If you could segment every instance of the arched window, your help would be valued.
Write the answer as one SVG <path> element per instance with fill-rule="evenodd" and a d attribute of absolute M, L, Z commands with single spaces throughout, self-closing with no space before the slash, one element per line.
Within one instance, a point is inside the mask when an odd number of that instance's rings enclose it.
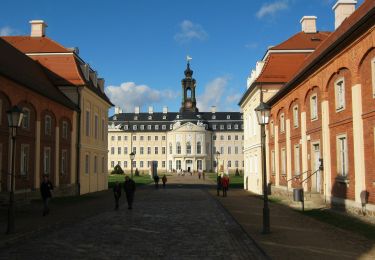
<path fill-rule="evenodd" d="M 176 145 L 176 152 L 177 154 L 181 154 L 181 146 L 180 142 L 177 142 Z"/>
<path fill-rule="evenodd" d="M 25 129 L 29 129 L 30 125 L 30 109 L 26 108 L 23 108 L 23 113 L 22 128 Z"/>
<path fill-rule="evenodd" d="M 51 135 L 52 124 L 52 120 L 51 116 L 47 115 L 45 117 L 45 135 Z"/>
<path fill-rule="evenodd" d="M 196 147 L 197 151 L 197 154 L 201 154 L 201 143 L 199 140 L 197 143 L 197 149 Z"/>
<path fill-rule="evenodd" d="M 191 98 L 192 92 L 190 88 L 188 88 L 186 92 L 187 98 Z"/>
<path fill-rule="evenodd" d="M 186 144 L 186 154 L 191 154 L 191 144 L 192 143 L 188 142 Z"/>

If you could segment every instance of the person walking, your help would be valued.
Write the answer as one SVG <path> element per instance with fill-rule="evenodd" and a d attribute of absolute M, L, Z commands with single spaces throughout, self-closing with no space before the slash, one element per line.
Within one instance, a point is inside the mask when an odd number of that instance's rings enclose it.
<path fill-rule="evenodd" d="M 198 170 L 198 178 L 201 179 L 201 170 Z"/>
<path fill-rule="evenodd" d="M 43 216 L 45 216 L 49 214 L 49 201 L 52 196 L 51 190 L 53 190 L 53 186 L 49 179 L 48 175 L 44 175 L 43 178 L 43 180 L 40 186 L 41 196 L 43 200 L 43 207 L 44 205 L 43 212 Z"/>
<path fill-rule="evenodd" d="M 223 193 L 223 197 L 226 197 L 227 196 L 227 192 L 229 184 L 229 177 L 227 175 L 223 175 L 225 176 L 222 179 L 222 185 Z"/>
<path fill-rule="evenodd" d="M 220 196 L 220 191 L 222 188 L 222 183 L 221 176 L 222 175 L 218 174 L 217 179 L 217 196 Z"/>
<path fill-rule="evenodd" d="M 158 189 L 159 188 L 158 183 L 159 185 L 159 177 L 160 176 L 156 175 L 154 177 L 155 188 Z"/>
<path fill-rule="evenodd" d="M 121 196 L 121 186 L 119 182 L 117 180 L 113 188 L 114 195 L 115 201 L 115 210 L 118 210 L 119 206 L 119 200 Z"/>
<path fill-rule="evenodd" d="M 163 186 L 164 189 L 165 187 L 167 182 L 167 178 L 165 174 L 164 174 L 162 178 Z"/>
<path fill-rule="evenodd" d="M 134 201 L 134 195 L 136 188 L 135 182 L 127 176 L 126 175 L 124 185 L 124 189 L 127 200 L 128 205 L 128 209 L 132 209 L 133 199 Z"/>

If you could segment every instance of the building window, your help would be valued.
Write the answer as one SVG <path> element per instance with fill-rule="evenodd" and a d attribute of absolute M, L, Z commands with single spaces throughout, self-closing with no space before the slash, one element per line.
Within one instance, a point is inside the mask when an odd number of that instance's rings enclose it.
<path fill-rule="evenodd" d="M 144 162 L 142 161 L 140 161 L 140 168 L 143 168 L 144 166 Z"/>
<path fill-rule="evenodd" d="M 224 130 L 224 125 L 221 124 L 220 126 L 220 130 Z"/>
<path fill-rule="evenodd" d="M 299 145 L 295 145 L 294 148 L 294 174 L 296 175 L 300 175 L 300 147 Z"/>
<path fill-rule="evenodd" d="M 238 147 L 236 145 L 235 150 L 235 154 L 238 154 Z"/>
<path fill-rule="evenodd" d="M 293 108 L 293 122 L 294 128 L 298 128 L 299 124 L 299 114 L 298 107 L 296 104 Z"/>
<path fill-rule="evenodd" d="M 115 149 L 114 147 L 111 147 L 111 153 L 113 156 Z"/>
<path fill-rule="evenodd" d="M 348 175 L 348 154 L 347 143 L 347 139 L 346 135 L 341 135 L 337 137 L 337 171 L 338 175 L 345 177 Z"/>
<path fill-rule="evenodd" d="M 27 175 L 29 166 L 29 145 L 27 144 L 21 144 L 21 157 L 20 174 L 23 175 Z"/>
<path fill-rule="evenodd" d="M 128 147 L 124 147 L 124 153 L 125 155 L 128 154 Z"/>
<path fill-rule="evenodd" d="M 129 128 L 129 126 L 128 125 L 124 125 L 124 130 L 128 130 Z"/>
<path fill-rule="evenodd" d="M 106 120 L 102 119 L 101 128 L 102 132 L 101 130 L 102 134 L 102 136 L 101 137 L 104 142 L 105 134 L 105 121 Z"/>
<path fill-rule="evenodd" d="M 124 161 L 124 168 L 127 168 L 128 166 L 128 162 L 126 161 Z"/>
<path fill-rule="evenodd" d="M 228 154 L 231 154 L 231 148 L 232 147 L 228 146 Z"/>
<path fill-rule="evenodd" d="M 85 174 L 89 174 L 90 159 L 88 154 L 86 154 L 85 157 Z"/>
<path fill-rule="evenodd" d="M 197 151 L 196 150 L 197 154 L 201 154 L 202 150 L 202 146 L 200 141 L 199 142 L 198 140 L 196 149 Z"/>
<path fill-rule="evenodd" d="M 140 141 L 143 141 L 144 140 L 144 136 L 140 136 Z"/>
<path fill-rule="evenodd" d="M 227 130 L 231 130 L 231 125 L 229 123 L 227 126 Z"/>
<path fill-rule="evenodd" d="M 98 173 L 97 172 L 97 157 L 95 154 L 94 159 L 94 174 Z"/>
<path fill-rule="evenodd" d="M 132 161 L 133 168 L 136 168 L 136 161 L 134 161 L 136 160 Z"/>
<path fill-rule="evenodd" d="M 106 172 L 105 171 L 105 167 L 104 169 L 105 165 L 105 159 L 106 158 L 102 157 L 102 173 Z"/>
<path fill-rule="evenodd" d="M 151 147 L 147 147 L 147 154 L 151 154 Z"/>
<path fill-rule="evenodd" d="M 220 153 L 223 154 L 224 154 L 224 147 L 220 147 Z"/>
<path fill-rule="evenodd" d="M 227 167 L 230 168 L 231 168 L 231 163 L 230 159 L 227 163 Z"/>
<path fill-rule="evenodd" d="M 133 130 L 136 131 L 137 129 L 137 125 L 133 125 Z"/>
<path fill-rule="evenodd" d="M 177 142 L 176 145 L 176 154 L 181 154 L 181 146 L 180 142 Z"/>
<path fill-rule="evenodd" d="M 174 153 L 172 151 L 172 143 L 169 143 L 169 154 L 170 154 Z"/>
<path fill-rule="evenodd" d="M 215 140 L 216 140 L 216 135 L 213 135 L 212 139 Z"/>
<path fill-rule="evenodd" d="M 138 116 L 134 116 L 134 120 L 138 120 Z"/>
<path fill-rule="evenodd" d="M 150 167 L 151 163 L 151 161 L 147 161 L 147 167 Z"/>
<path fill-rule="evenodd" d="M 212 119 L 215 120 L 216 118 L 216 116 L 214 115 L 212 115 Z"/>
<path fill-rule="evenodd" d="M 136 154 L 136 149 L 137 151 L 136 147 L 133 147 L 133 153 Z"/>
<path fill-rule="evenodd" d="M 140 125 L 140 130 L 144 130 L 144 125 Z"/>
<path fill-rule="evenodd" d="M 229 119 L 230 119 L 230 115 L 227 115 L 226 118 Z"/>
<path fill-rule="evenodd" d="M 162 141 L 165 141 L 166 140 L 166 136 L 162 136 Z"/>
<path fill-rule="evenodd" d="M 285 132 L 285 117 L 283 112 L 280 116 L 280 132 L 283 133 Z"/>
<path fill-rule="evenodd" d="M 111 168 L 114 168 L 115 164 L 114 166 L 114 161 L 111 161 Z"/>
<path fill-rule="evenodd" d="M 162 125 L 162 130 L 166 130 L 166 125 Z"/>
<path fill-rule="evenodd" d="M 154 137 L 155 141 L 158 141 L 158 136 L 156 136 Z"/>
<path fill-rule="evenodd" d="M 118 153 L 120 156 L 121 152 L 121 147 L 118 147 Z"/>
<path fill-rule="evenodd" d="M 239 167 L 239 163 L 236 159 L 235 163 L 235 167 L 238 168 Z"/>
<path fill-rule="evenodd" d="M 119 136 L 117 137 L 118 141 L 121 141 L 121 136 Z"/>
<path fill-rule="evenodd" d="M 165 164 L 167 163 L 164 161 L 162 161 L 162 168 L 165 168 L 167 166 Z"/>
<path fill-rule="evenodd" d="M 152 126 L 151 125 L 147 125 L 147 130 L 152 130 Z"/>
<path fill-rule="evenodd" d="M 62 124 L 62 137 L 63 139 L 67 139 L 68 137 L 68 125 L 67 121 L 63 121 Z"/>
<path fill-rule="evenodd" d="M 235 124 L 234 127 L 235 130 L 238 130 L 238 124 Z"/>
<path fill-rule="evenodd" d="M 235 139 L 237 142 L 238 138 L 238 135 L 235 135 Z"/>
<path fill-rule="evenodd" d="M 270 123 L 270 135 L 273 136 L 274 136 L 274 123 L 272 120 Z"/>
<path fill-rule="evenodd" d="M 315 94 L 310 97 L 310 108 L 311 120 L 316 120 L 318 117 L 318 104 L 317 95 Z"/>
<path fill-rule="evenodd" d="M 274 175 L 275 175 L 275 152 L 273 149 L 271 152 L 271 174 Z"/>
<path fill-rule="evenodd" d="M 159 125 L 155 125 L 155 130 L 159 130 Z"/>
<path fill-rule="evenodd" d="M 220 137 L 220 140 L 224 140 L 224 136 L 222 134 Z"/>
<path fill-rule="evenodd" d="M 51 172 L 51 148 L 49 147 L 45 147 L 44 150 L 44 156 L 43 160 L 44 164 L 43 163 L 44 169 L 44 174 L 45 174 L 49 175 Z"/>
<path fill-rule="evenodd" d="M 98 119 L 98 115 L 95 115 L 94 118 L 94 136 L 96 140 L 98 137 L 98 129 L 99 125 L 98 127 L 99 122 Z"/>
<path fill-rule="evenodd" d="M 216 125 L 215 124 L 212 126 L 213 130 L 216 130 Z"/>
<path fill-rule="evenodd" d="M 51 135 L 52 124 L 52 120 L 51 116 L 47 115 L 45 117 L 45 135 Z"/>
<path fill-rule="evenodd" d="M 287 149 L 283 148 L 281 150 L 281 175 L 286 175 L 286 150 Z"/>
<path fill-rule="evenodd" d="M 67 150 L 62 150 L 61 155 L 61 164 L 60 166 L 61 170 L 61 174 L 64 175 L 67 173 L 67 158 L 68 158 L 67 154 Z"/>
<path fill-rule="evenodd" d="M 134 134 L 133 139 L 134 142 L 135 140 L 136 142 L 137 138 Z"/>
<path fill-rule="evenodd" d="M 340 111 L 345 109 L 345 85 L 343 77 L 335 82 L 335 93 L 336 107 L 336 111 Z"/>
<path fill-rule="evenodd" d="M 181 160 L 176 160 L 176 170 L 181 170 Z"/>
<path fill-rule="evenodd" d="M 152 120 L 152 116 L 150 114 L 148 117 L 148 120 Z"/>
<path fill-rule="evenodd" d="M 162 118 L 163 118 L 164 121 L 166 118 L 166 116 L 164 114 Z"/>
<path fill-rule="evenodd" d="M 85 125 L 85 130 L 86 136 L 90 136 L 90 111 L 87 110 L 86 113 L 85 120 L 86 118 Z"/>
<path fill-rule="evenodd" d="M 230 141 L 231 140 L 231 136 L 229 135 L 228 134 L 227 140 Z"/>
<path fill-rule="evenodd" d="M 141 155 L 144 154 L 144 147 L 140 147 L 140 153 Z"/>
<path fill-rule="evenodd" d="M 115 140 L 115 136 L 111 136 L 111 141 L 114 141 Z"/>
<path fill-rule="evenodd" d="M 155 154 L 158 154 L 158 147 L 154 147 Z"/>
<path fill-rule="evenodd" d="M 150 141 L 151 141 L 151 136 L 147 136 L 147 140 Z"/>
<path fill-rule="evenodd" d="M 169 170 L 172 171 L 172 166 L 173 168 L 172 164 L 172 160 L 169 160 L 168 165 L 169 163 Z"/>
<path fill-rule="evenodd" d="M 124 136 L 124 141 L 127 141 L 128 137 L 129 136 Z"/>
<path fill-rule="evenodd" d="M 24 112 L 22 123 L 22 128 L 25 129 L 29 129 L 30 125 L 30 109 L 26 108 L 23 108 L 23 114 Z M 1 110 L 1 106 L 0 108 Z M 0 115 L 1 117 L 1 113 Z"/>
<path fill-rule="evenodd" d="M 162 147 L 162 154 L 166 154 L 166 147 Z"/>
<path fill-rule="evenodd" d="M 191 144 L 192 143 L 188 142 L 186 144 L 186 154 L 191 154 Z"/>

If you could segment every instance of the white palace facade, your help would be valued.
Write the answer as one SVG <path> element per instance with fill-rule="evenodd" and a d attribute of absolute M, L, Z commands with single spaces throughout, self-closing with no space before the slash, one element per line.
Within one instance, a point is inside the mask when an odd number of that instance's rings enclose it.
<path fill-rule="evenodd" d="M 244 164 L 243 157 L 243 123 L 242 112 L 217 112 L 214 106 L 210 112 L 200 112 L 196 106 L 196 98 L 195 94 L 196 82 L 192 77 L 193 72 L 188 62 L 185 72 L 185 77 L 182 81 L 182 100 L 180 112 L 169 112 L 165 106 L 162 112 L 154 112 L 151 106 L 146 113 L 141 113 L 139 107 L 135 107 L 134 113 L 122 113 L 121 109 L 116 108 L 114 115 L 109 118 L 108 137 L 109 146 L 108 167 L 111 172 L 116 165 L 120 165 L 125 172 L 129 172 L 131 167 L 130 153 L 134 151 L 135 157 L 133 164 L 133 168 L 145 173 L 150 170 L 152 161 L 158 161 L 158 170 L 162 172 L 170 172 L 182 170 L 187 171 L 203 170 L 208 172 L 217 170 L 217 150 L 219 154 L 219 168 L 227 173 L 232 173 L 237 169 L 242 173 Z"/>

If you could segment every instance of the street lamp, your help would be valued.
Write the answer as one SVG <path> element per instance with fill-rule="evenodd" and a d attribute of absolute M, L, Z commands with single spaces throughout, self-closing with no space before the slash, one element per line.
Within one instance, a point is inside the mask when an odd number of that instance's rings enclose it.
<path fill-rule="evenodd" d="M 8 214 L 8 224 L 6 233 L 9 234 L 14 233 L 15 228 L 14 195 L 15 170 L 15 152 L 16 148 L 15 144 L 16 134 L 17 128 L 20 127 L 23 117 L 23 113 L 21 109 L 17 106 L 13 106 L 10 110 L 6 111 L 8 119 L 8 126 L 10 130 L 12 139 L 11 146 L 12 153 L 11 162 L 11 174 L 10 172 L 11 179 L 9 199 Z"/>
<path fill-rule="evenodd" d="M 270 113 L 271 107 L 263 102 L 263 94 L 261 89 L 261 100 L 259 106 L 254 109 L 257 115 L 258 123 L 261 127 L 261 142 L 262 164 L 263 186 L 264 205 L 263 208 L 263 234 L 270 233 L 270 216 L 268 204 L 268 189 L 267 185 L 266 162 L 265 139 L 266 136 L 265 131 L 265 127 L 269 122 Z"/>
<path fill-rule="evenodd" d="M 133 178 L 133 161 L 135 157 L 135 153 L 133 152 L 130 153 L 131 167 L 131 178 Z"/>
<path fill-rule="evenodd" d="M 217 175 L 219 175 L 219 160 L 220 152 L 218 151 L 216 151 L 216 161 Z"/>

